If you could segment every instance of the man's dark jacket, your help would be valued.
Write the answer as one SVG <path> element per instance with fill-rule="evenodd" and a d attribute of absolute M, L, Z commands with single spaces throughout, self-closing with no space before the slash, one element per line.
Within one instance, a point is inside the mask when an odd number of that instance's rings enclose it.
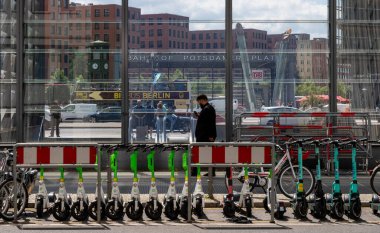
<path fill-rule="evenodd" d="M 198 117 L 195 134 L 197 143 L 198 142 L 207 142 L 211 141 L 209 139 L 210 137 L 215 139 L 217 135 L 216 130 L 216 113 L 214 107 L 208 103 L 202 108 L 202 110 Z"/>

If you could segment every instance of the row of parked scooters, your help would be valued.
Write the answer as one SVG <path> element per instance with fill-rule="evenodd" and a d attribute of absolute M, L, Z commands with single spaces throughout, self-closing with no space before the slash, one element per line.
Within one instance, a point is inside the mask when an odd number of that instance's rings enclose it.
<path fill-rule="evenodd" d="M 162 213 L 171 220 L 176 220 L 179 216 L 188 219 L 188 146 L 155 144 L 157 145 L 144 145 L 114 146 L 106 149 L 110 156 L 111 168 L 113 175 L 111 196 L 107 197 L 101 188 L 101 220 L 108 218 L 115 221 L 123 220 L 125 213 L 130 220 L 141 220 L 144 212 L 149 219 L 156 220 L 161 218 Z M 340 219 L 346 214 L 350 218 L 357 220 L 361 217 L 361 203 L 357 180 L 356 152 L 358 145 L 368 139 L 340 140 L 307 138 L 285 142 L 286 146 L 297 147 L 298 165 L 298 180 L 294 196 L 290 201 L 295 218 L 305 219 L 309 211 L 315 218 L 322 219 L 329 215 L 333 218 Z M 84 189 L 82 172 L 81 168 L 77 168 L 79 176 L 77 194 L 77 198 L 74 203 L 66 191 L 64 180 L 64 170 L 60 168 L 61 174 L 58 195 L 48 194 L 44 182 L 43 168 L 40 172 L 39 191 L 36 197 L 36 211 L 38 217 L 43 217 L 45 213 L 51 212 L 58 221 L 68 221 L 71 216 L 78 221 L 85 221 L 90 217 L 97 221 L 97 199 L 90 203 Z M 233 192 L 232 183 L 232 172 L 229 173 L 231 184 L 228 188 L 228 194 L 224 197 L 223 214 L 229 218 L 235 216 L 235 212 L 244 209 L 247 216 L 251 218 L 254 201 L 248 173 L 248 167 L 243 167 L 244 175 L 242 190 L 237 195 Z M 133 180 L 130 200 L 126 202 L 120 192 L 118 182 L 118 151 L 121 147 L 125 148 L 128 152 L 132 152 L 130 158 L 130 167 L 133 174 Z M 168 167 L 171 173 L 168 190 L 162 202 L 160 202 L 156 185 L 154 159 L 156 152 L 170 150 L 168 158 Z M 314 147 L 316 159 L 316 169 L 317 181 L 313 192 L 307 197 L 303 187 L 303 165 L 302 161 L 303 149 L 306 145 Z M 326 194 L 322 188 L 320 148 L 330 145 L 333 150 L 335 180 L 332 185 L 332 193 Z M 349 193 L 343 195 L 340 187 L 339 166 L 339 153 L 342 148 L 350 148 L 352 157 L 352 180 Z M 148 201 L 143 208 L 140 197 L 137 163 L 138 156 L 140 152 L 147 154 L 148 168 L 151 174 L 151 181 Z M 200 169 L 198 166 L 195 188 L 191 196 L 192 200 L 191 212 L 201 218 L 204 214 L 203 210 L 205 203 L 204 194 L 201 183 Z M 273 172 L 270 172 L 264 201 L 264 207 L 269 213 L 271 209 L 271 192 L 274 192 L 274 210 L 276 218 L 281 219 L 286 211 L 285 204 L 277 199 L 276 185 L 272 186 L 270 177 Z M 174 158 L 177 151 L 183 151 L 182 158 L 182 165 L 185 175 L 185 180 L 181 193 L 176 193 Z M 378 196 L 374 196 L 371 208 L 378 210 L 380 206 Z M 100 190 L 96 189 L 95 197 Z"/>
<path fill-rule="evenodd" d="M 110 165 L 113 175 L 111 196 L 107 197 L 101 187 L 100 213 L 102 221 L 108 218 L 115 221 L 123 220 L 125 213 L 130 220 L 141 220 L 145 210 L 146 216 L 152 220 L 157 220 L 161 218 L 162 212 L 171 220 L 177 220 L 179 215 L 186 220 L 188 216 L 188 202 L 187 198 L 188 188 L 188 148 L 184 146 L 172 145 L 174 146 L 166 146 L 159 144 L 147 146 L 145 145 L 137 145 L 123 146 L 128 152 L 132 152 L 130 159 L 130 167 L 133 174 L 133 179 L 130 200 L 125 202 L 119 188 L 118 181 L 118 150 L 121 146 L 120 145 L 107 148 L 107 152 L 111 153 L 110 158 Z M 38 192 L 36 199 L 35 205 L 37 217 L 41 218 L 50 213 L 59 221 L 67 221 L 72 217 L 78 221 L 86 221 L 89 217 L 97 221 L 97 198 L 99 190 L 96 187 L 95 200 L 90 203 L 83 184 L 82 168 L 77 168 L 79 177 L 78 182 L 77 197 L 75 203 L 65 189 L 64 169 L 60 168 L 60 182 L 58 194 L 52 193 L 48 193 L 44 181 L 44 169 L 40 167 L 40 176 Z M 154 159 L 156 153 L 161 150 L 170 150 L 168 161 L 168 166 L 171 173 L 170 180 L 170 185 L 162 203 L 159 201 L 156 183 Z M 149 154 L 147 155 L 148 168 L 151 174 L 151 181 L 149 193 L 149 201 L 143 206 L 140 199 L 139 182 L 137 166 L 137 159 L 140 152 Z M 192 197 L 193 205 L 191 211 L 199 217 L 203 215 L 204 201 L 204 195 L 201 184 L 200 168 L 198 168 L 197 182 Z M 182 158 L 182 166 L 185 173 L 185 180 L 182 191 L 178 196 L 176 190 L 176 185 L 174 159 L 176 152 L 180 150 L 183 151 Z"/>

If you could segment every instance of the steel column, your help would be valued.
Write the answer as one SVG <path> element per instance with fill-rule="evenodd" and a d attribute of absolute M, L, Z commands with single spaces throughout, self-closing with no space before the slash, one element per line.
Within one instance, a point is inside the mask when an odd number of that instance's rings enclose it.
<path fill-rule="evenodd" d="M 16 75 L 17 79 L 16 98 L 16 142 L 23 142 L 24 138 L 24 116 L 23 118 L 24 112 L 24 107 L 23 109 L 24 101 L 24 93 L 23 89 L 24 73 L 24 50 L 23 52 L 24 44 L 24 11 L 25 1 L 17 1 L 16 4 L 16 63 Z"/>
<path fill-rule="evenodd" d="M 122 135 L 122 144 L 128 144 L 130 135 L 129 134 L 129 95 L 129 88 L 128 65 L 128 53 L 129 55 L 128 46 L 128 31 L 129 25 L 128 14 L 128 10 L 129 0 L 122 0 L 122 23 L 121 27 L 122 33 L 122 51 L 121 49 L 122 57 L 121 67 L 122 99 L 122 131 L 121 129 Z"/>
<path fill-rule="evenodd" d="M 336 20 L 337 22 L 336 6 L 337 8 L 336 0 L 329 0 L 329 13 L 328 17 L 329 23 L 329 47 L 330 51 L 329 56 L 329 81 L 330 79 L 329 88 L 329 111 L 332 112 L 337 112 L 337 56 L 337 47 L 336 43 L 337 35 L 337 25 Z"/>
<path fill-rule="evenodd" d="M 232 0 L 225 0 L 225 41 L 226 53 L 225 68 L 226 72 L 225 85 L 225 101 L 226 105 L 225 114 L 225 130 L 226 136 L 225 140 L 228 142 L 232 141 L 233 137 L 233 85 L 232 68 L 233 46 L 232 14 Z"/>

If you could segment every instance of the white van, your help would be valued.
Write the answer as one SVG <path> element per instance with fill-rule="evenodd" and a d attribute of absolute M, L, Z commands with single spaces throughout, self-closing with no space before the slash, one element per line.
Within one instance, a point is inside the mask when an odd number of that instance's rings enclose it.
<path fill-rule="evenodd" d="M 209 103 L 214 107 L 216 112 L 225 112 L 226 104 L 224 96 L 223 98 L 215 98 L 211 100 L 209 100 Z M 235 112 L 238 108 L 238 101 L 237 99 L 233 99 L 233 109 Z"/>
<path fill-rule="evenodd" d="M 62 122 L 63 121 L 77 119 L 84 119 L 82 118 L 89 116 L 87 115 L 95 114 L 97 111 L 97 105 L 95 104 L 88 104 L 81 103 L 77 104 L 69 104 L 62 108 L 61 113 Z"/>

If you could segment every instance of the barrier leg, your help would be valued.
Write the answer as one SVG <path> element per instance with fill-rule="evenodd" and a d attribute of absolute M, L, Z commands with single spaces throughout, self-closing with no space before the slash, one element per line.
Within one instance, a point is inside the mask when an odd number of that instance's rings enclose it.
<path fill-rule="evenodd" d="M 271 201 L 271 218 L 270 223 L 275 223 L 274 217 L 275 207 L 275 196 L 273 195 L 277 195 L 277 193 L 273 191 L 273 188 L 272 191 L 270 193 L 270 197 L 269 197 Z M 276 147 L 272 146 L 272 171 L 276 171 L 275 170 L 274 162 L 275 160 L 275 148 Z M 276 175 L 275 172 L 273 172 L 273 174 L 271 178 L 271 181 L 273 185 L 277 185 L 275 183 L 275 179 L 274 179 Z"/>
<path fill-rule="evenodd" d="M 98 153 L 99 155 L 97 167 L 97 187 L 98 191 L 97 196 L 97 220 L 99 224 L 101 221 L 101 202 L 103 197 L 100 195 L 102 195 L 101 188 L 101 157 L 101 153 Z M 104 209 L 103 211 L 105 211 Z"/>
<path fill-rule="evenodd" d="M 208 194 L 209 198 L 213 198 L 213 191 L 214 193 L 213 186 L 213 167 L 209 167 L 208 170 Z"/>
<path fill-rule="evenodd" d="M 188 184 L 188 193 L 187 197 L 188 201 L 188 217 L 187 222 L 189 223 L 193 222 L 191 221 L 192 215 L 192 204 L 191 191 L 191 160 L 192 155 L 191 152 L 191 148 L 189 148 L 188 165 L 188 173 L 190 173 L 189 175 Z"/>
<path fill-rule="evenodd" d="M 17 223 L 17 188 L 16 184 L 17 180 L 16 166 L 17 160 L 17 150 L 15 150 L 15 154 L 13 164 L 13 191 L 12 189 L 13 194 L 13 198 L 14 214 L 14 223 Z M 10 193 L 9 195 L 11 195 Z"/>

